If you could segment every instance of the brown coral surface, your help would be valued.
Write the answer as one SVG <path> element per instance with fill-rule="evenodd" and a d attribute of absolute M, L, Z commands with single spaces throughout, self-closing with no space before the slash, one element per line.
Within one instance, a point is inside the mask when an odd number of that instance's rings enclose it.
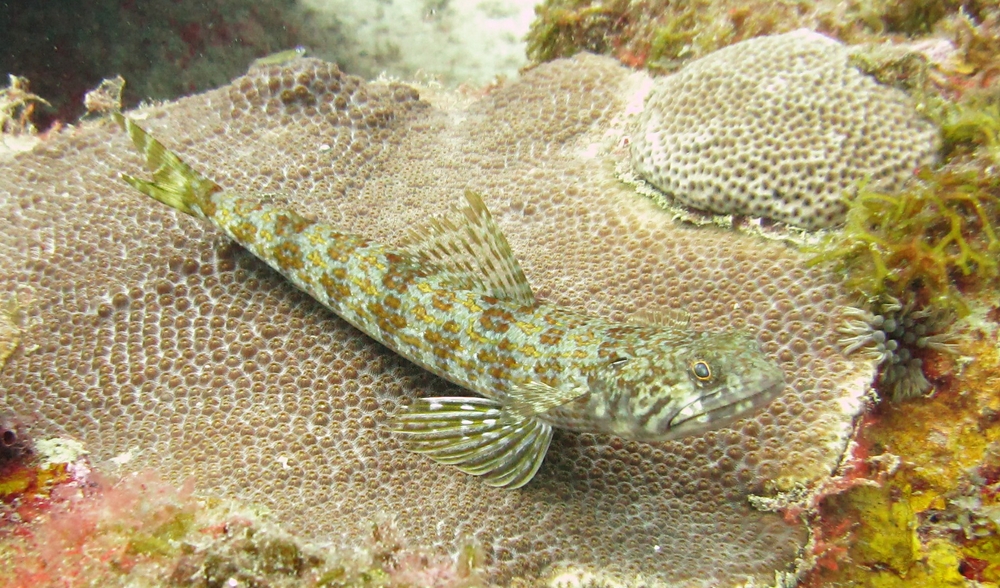
<path fill-rule="evenodd" d="M 543 65 L 477 100 L 444 99 L 401 84 L 364 83 L 314 59 L 258 69 L 220 89 L 132 114 L 196 168 L 231 189 L 277 191 L 298 211 L 391 243 L 422 218 L 445 211 L 467 187 L 483 194 L 539 297 L 620 320 L 638 311 L 684 309 L 697 329 L 746 328 L 784 369 L 789 389 L 759 416 L 702 436 L 653 446 L 612 438 L 558 432 L 537 478 L 520 491 L 491 489 L 475 478 L 404 451 L 384 426 L 390 415 L 418 395 L 462 393 L 375 344 L 207 226 L 167 209 L 128 188 L 116 174 L 147 174 L 123 133 L 111 123 L 91 123 L 53 135 L 33 150 L 0 163 L 0 296 L 16 296 L 24 315 L 20 344 L 0 374 L 0 408 L 33 422 L 31 436 L 68 435 L 83 440 L 97 461 L 129 454 L 128 468 L 154 467 L 174 481 L 194 474 L 199 488 L 265 505 L 300 534 L 346 547 L 358 543 L 373 518 L 386 513 L 409 541 L 445 552 L 470 539 L 482 545 L 495 581 L 537 577 L 557 562 L 586 565 L 628 581 L 712 586 L 774 581 L 775 571 L 790 570 L 807 535 L 802 523 L 752 508 L 747 496 L 825 478 L 838 461 L 872 373 L 872 363 L 837 352 L 839 312 L 851 302 L 833 277 L 805 266 L 804 256 L 783 245 L 722 229 L 681 225 L 615 178 L 615 166 L 628 158 L 625 135 L 648 80 L 605 58 L 583 55 Z"/>

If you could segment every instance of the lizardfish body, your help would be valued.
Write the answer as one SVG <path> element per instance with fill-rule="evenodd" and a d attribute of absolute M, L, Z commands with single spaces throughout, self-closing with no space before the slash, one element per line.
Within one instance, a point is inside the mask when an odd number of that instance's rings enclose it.
<path fill-rule="evenodd" d="M 124 175 L 126 181 L 144 193 L 183 212 L 207 220 L 348 322 L 409 360 L 483 397 L 422 398 L 396 419 L 394 427 L 408 448 L 477 475 L 493 486 L 519 487 L 532 479 L 545 456 L 554 427 L 613 435 L 644 442 L 663 441 L 718 428 L 752 413 L 773 399 L 784 387 L 783 373 L 745 334 L 696 332 L 682 321 L 650 316 L 636 322 L 615 322 L 537 301 L 508 245 L 479 196 L 469 192 L 458 219 L 436 219 L 412 233 L 406 245 L 395 248 L 305 218 L 274 203 L 269 197 L 232 194 L 193 170 L 127 118 L 121 121 L 153 172 L 152 183 Z"/>

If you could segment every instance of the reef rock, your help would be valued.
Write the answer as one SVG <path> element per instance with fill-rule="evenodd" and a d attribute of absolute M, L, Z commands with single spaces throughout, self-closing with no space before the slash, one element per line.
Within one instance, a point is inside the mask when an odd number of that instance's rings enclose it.
<path fill-rule="evenodd" d="M 788 391 L 758 416 L 698 437 L 654 445 L 559 431 L 536 479 L 519 491 L 489 488 L 475 478 L 405 451 L 385 426 L 390 415 L 416 396 L 462 393 L 369 340 L 201 222 L 163 207 L 124 185 L 118 173 L 147 174 L 124 133 L 110 122 L 91 122 L 50 135 L 32 150 L 0 161 L 0 293 L 18 302 L 20 341 L 0 373 L 0 410 L 26 420 L 35 439 L 57 434 L 82 440 L 96 461 L 112 459 L 130 469 L 154 468 L 173 481 L 193 476 L 200 491 L 265 505 L 293 530 L 313 540 L 347 548 L 359 547 L 375 519 L 388 516 L 410 543 L 448 554 L 467 541 L 481 545 L 495 582 L 574 575 L 683 586 L 721 586 L 773 582 L 776 572 L 791 572 L 808 536 L 804 523 L 752 507 L 751 494 L 769 494 L 826 478 L 840 458 L 874 369 L 870 360 L 845 357 L 837 350 L 842 309 L 851 302 L 836 277 L 805 266 L 805 255 L 783 244 L 729 230 L 683 225 L 616 178 L 615 167 L 628 159 L 627 134 L 651 80 L 606 58 L 584 55 L 543 65 L 479 97 L 444 95 L 398 83 L 365 83 L 311 58 L 253 70 L 224 88 L 129 113 L 197 169 L 230 189 L 272 191 L 302 213 L 392 243 L 417 221 L 449 209 L 467 187 L 483 194 L 539 297 L 623 321 L 638 312 L 684 309 L 697 329 L 747 329 L 785 370 Z"/>

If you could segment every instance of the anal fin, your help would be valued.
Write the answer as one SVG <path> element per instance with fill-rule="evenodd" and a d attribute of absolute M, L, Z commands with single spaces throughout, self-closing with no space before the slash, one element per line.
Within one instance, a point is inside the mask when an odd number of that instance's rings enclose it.
<path fill-rule="evenodd" d="M 404 444 L 409 450 L 424 454 L 440 463 L 452 465 L 467 473 L 483 477 L 487 484 L 498 487 L 517 488 L 530 481 L 542 463 L 552 437 L 552 430 L 549 425 L 533 418 L 527 418 L 507 410 L 498 401 L 473 397 L 439 397 L 418 399 L 408 411 L 396 417 L 393 430 L 403 437 Z"/>

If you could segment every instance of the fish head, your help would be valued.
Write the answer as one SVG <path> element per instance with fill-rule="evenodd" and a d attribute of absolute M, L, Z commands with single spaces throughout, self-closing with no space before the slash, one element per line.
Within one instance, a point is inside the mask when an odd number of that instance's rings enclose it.
<path fill-rule="evenodd" d="M 680 343 L 673 337 L 664 338 L 653 336 L 613 357 L 599 378 L 601 391 L 609 406 L 615 434 L 640 441 L 663 441 L 697 434 L 726 426 L 737 420 L 751 416 L 780 394 L 786 383 L 780 367 L 763 353 L 753 340 L 739 332 L 697 333 Z"/>

